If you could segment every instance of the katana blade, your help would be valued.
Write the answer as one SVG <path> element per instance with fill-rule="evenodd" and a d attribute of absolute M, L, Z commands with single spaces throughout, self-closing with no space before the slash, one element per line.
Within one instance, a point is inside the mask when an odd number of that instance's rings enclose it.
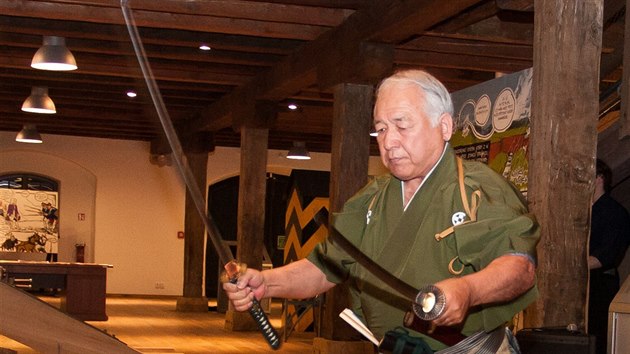
<path fill-rule="evenodd" d="M 191 197 L 208 233 L 208 235 L 227 274 L 230 282 L 235 283 L 240 275 L 238 263 L 236 262 L 228 245 L 224 242 L 219 230 L 210 214 L 205 211 L 205 200 L 188 164 L 182 148 L 154 77 L 145 52 L 127 0 L 121 0 L 121 6 L 126 25 L 129 32 L 131 41 L 148 89 L 169 144 L 179 172 L 185 183 Z M 264 338 L 273 349 L 278 349 L 281 343 L 278 333 L 271 325 L 258 300 L 254 298 L 253 305 L 249 311 L 262 333 Z"/>

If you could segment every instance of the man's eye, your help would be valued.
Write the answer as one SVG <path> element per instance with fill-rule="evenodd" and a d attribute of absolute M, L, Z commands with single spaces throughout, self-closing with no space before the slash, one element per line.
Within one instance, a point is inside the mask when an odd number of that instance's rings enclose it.
<path fill-rule="evenodd" d="M 370 136 L 376 137 L 377 136 L 386 130 L 384 129 L 386 128 L 373 128 L 370 132 Z"/>

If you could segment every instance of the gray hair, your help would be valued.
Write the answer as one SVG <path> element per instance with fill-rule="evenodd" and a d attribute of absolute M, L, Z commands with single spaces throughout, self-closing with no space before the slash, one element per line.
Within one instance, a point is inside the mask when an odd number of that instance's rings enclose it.
<path fill-rule="evenodd" d="M 429 119 L 432 126 L 436 126 L 439 122 L 439 118 L 443 113 L 447 113 L 452 116 L 454 111 L 453 105 L 450 94 L 443 84 L 437 79 L 426 71 L 415 69 L 408 69 L 399 71 L 385 79 L 378 85 L 376 92 L 376 97 L 378 98 L 379 91 L 384 84 L 394 82 L 406 82 L 418 85 L 423 91 L 425 95 L 425 99 L 424 112 Z"/>

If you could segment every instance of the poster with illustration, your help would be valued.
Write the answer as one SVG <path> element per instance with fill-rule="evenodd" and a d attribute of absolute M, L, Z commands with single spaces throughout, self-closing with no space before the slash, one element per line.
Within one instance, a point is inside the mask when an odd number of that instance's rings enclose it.
<path fill-rule="evenodd" d="M 54 254 L 58 253 L 59 227 L 58 192 L 17 189 L 10 189 L 0 188 L 0 251 L 7 252 L 49 253 Z"/>
<path fill-rule="evenodd" d="M 532 68 L 500 77 L 490 81 L 453 93 L 452 97 L 454 106 L 454 132 L 451 142 L 457 154 L 466 159 L 482 161 L 509 180 L 525 195 L 527 191 L 528 157 L 529 127 L 531 111 L 531 94 L 533 71 Z"/>

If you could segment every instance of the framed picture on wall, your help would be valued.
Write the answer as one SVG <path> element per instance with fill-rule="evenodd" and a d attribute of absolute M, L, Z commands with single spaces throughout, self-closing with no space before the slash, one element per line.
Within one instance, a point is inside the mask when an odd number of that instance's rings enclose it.
<path fill-rule="evenodd" d="M 9 176 L 0 176 L 0 251 L 9 252 L 43 253 L 53 255 L 58 254 L 59 228 L 59 195 L 57 190 L 57 184 L 53 181 L 40 176 L 18 175 L 13 174 Z"/>

